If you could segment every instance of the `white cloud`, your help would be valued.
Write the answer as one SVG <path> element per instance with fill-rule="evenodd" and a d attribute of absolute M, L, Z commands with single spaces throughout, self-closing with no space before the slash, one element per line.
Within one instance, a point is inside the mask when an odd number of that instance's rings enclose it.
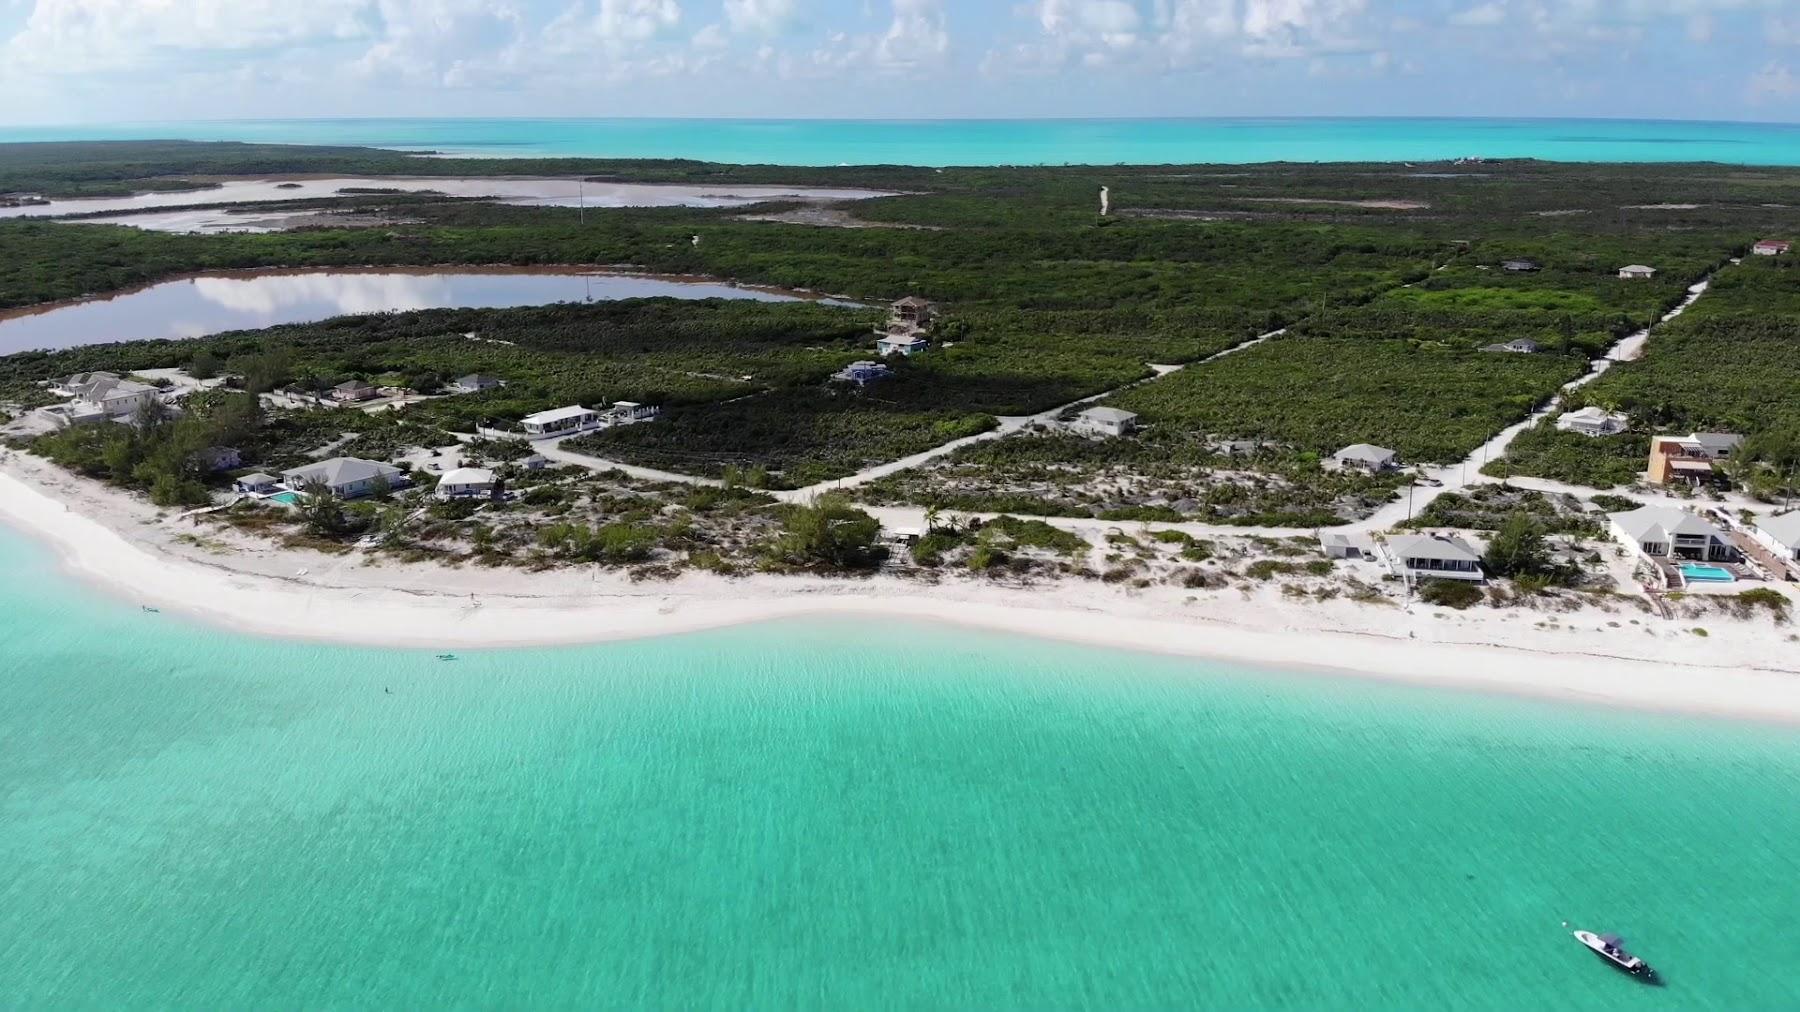
<path fill-rule="evenodd" d="M 1035 23 L 1036 35 L 990 52 L 983 66 L 989 70 L 1050 71 L 1069 65 L 1129 65 L 1152 70 L 1188 67 L 1226 57 L 1293 58 L 1352 52 L 1371 53 L 1378 48 L 1361 40 L 1362 20 L 1369 10 L 1369 0 L 1037 0 L 1026 9 Z"/>
<path fill-rule="evenodd" d="M 886 29 L 878 34 L 853 35 L 835 31 L 826 38 L 824 46 L 813 51 L 809 58 L 796 58 L 767 47 L 759 51 L 758 62 L 785 77 L 815 77 L 836 75 L 846 71 L 867 70 L 892 74 L 909 74 L 946 65 L 952 47 L 942 0 L 891 0 L 891 18 Z"/>
<path fill-rule="evenodd" d="M 727 22 L 733 31 L 767 35 L 774 35 L 790 27 L 798 17 L 799 7 L 797 0 L 724 0 L 723 11 Z"/>
<path fill-rule="evenodd" d="M 1507 11 L 1499 2 L 1489 2 L 1460 11 L 1449 18 L 1450 24 L 1462 27 L 1493 27 L 1504 23 L 1507 18 Z"/>
<path fill-rule="evenodd" d="M 1771 61 L 1751 77 L 1747 89 L 1748 99 L 1753 103 L 1761 103 L 1773 100 L 1790 100 L 1800 96 L 1800 80 L 1786 64 L 1778 61 Z"/>
<path fill-rule="evenodd" d="M 26 70 L 58 75 L 128 71 L 180 64 L 192 54 L 213 51 L 236 53 L 368 38 L 375 30 L 369 0 L 197 0 L 36 0 L 20 31 L 7 41 L 2 58 L 12 71 Z"/>

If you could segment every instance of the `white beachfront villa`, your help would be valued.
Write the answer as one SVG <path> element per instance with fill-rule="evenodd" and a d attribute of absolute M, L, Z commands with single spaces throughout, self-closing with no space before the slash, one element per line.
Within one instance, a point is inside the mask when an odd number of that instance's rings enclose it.
<path fill-rule="evenodd" d="M 350 499 L 381 491 L 384 487 L 389 490 L 403 488 L 411 483 L 407 472 L 390 464 L 351 457 L 336 457 L 303 467 L 286 470 L 281 473 L 282 485 L 289 490 L 302 493 L 315 484 L 322 485 L 338 498 Z"/>
<path fill-rule="evenodd" d="M 1481 583 L 1485 580 L 1480 553 L 1462 539 L 1445 535 L 1391 535 L 1382 547 L 1393 571 L 1411 583 L 1429 579 L 1442 579 Z"/>
<path fill-rule="evenodd" d="M 1729 562 L 1738 560 L 1740 553 L 1724 532 L 1697 514 L 1675 507 L 1645 506 L 1635 510 L 1610 515 L 1612 532 L 1617 539 L 1650 560 L 1684 559 L 1707 562 Z"/>
<path fill-rule="evenodd" d="M 151 385 L 123 378 L 114 373 L 98 371 L 72 375 L 56 383 L 51 389 L 53 393 L 70 398 L 69 402 L 42 409 L 50 419 L 61 425 L 80 425 L 110 420 L 131 421 L 145 408 L 161 403 L 161 391 Z"/>
<path fill-rule="evenodd" d="M 661 407 L 629 401 L 616 401 L 607 413 L 607 419 L 616 424 L 620 424 L 653 420 L 661 414 Z"/>

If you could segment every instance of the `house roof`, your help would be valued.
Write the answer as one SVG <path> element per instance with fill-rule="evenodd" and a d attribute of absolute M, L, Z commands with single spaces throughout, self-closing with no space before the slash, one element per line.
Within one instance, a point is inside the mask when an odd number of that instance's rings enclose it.
<path fill-rule="evenodd" d="M 1387 548 L 1390 554 L 1399 559 L 1428 559 L 1448 561 L 1480 563 L 1480 555 L 1466 542 L 1458 538 L 1446 536 L 1414 535 L 1393 535 L 1387 539 Z"/>
<path fill-rule="evenodd" d="M 497 385 L 503 382 L 499 378 L 485 374 L 470 374 L 459 378 L 455 381 L 458 385 L 467 386 Z"/>
<path fill-rule="evenodd" d="M 1783 240 L 1772 240 L 1767 239 L 1756 242 L 1755 246 L 1765 248 L 1771 247 L 1791 248 L 1791 242 Z"/>
<path fill-rule="evenodd" d="M 1624 267 L 1620 269 L 1621 273 L 1655 273 L 1656 269 L 1647 265 L 1637 264 L 1632 264 Z"/>
<path fill-rule="evenodd" d="M 925 345 L 929 343 L 927 339 L 915 333 L 904 333 L 902 334 L 889 334 L 879 339 L 877 344 L 884 344 L 894 346 L 904 346 Z"/>
<path fill-rule="evenodd" d="M 262 484 L 272 484 L 277 480 L 274 476 L 260 472 L 256 472 L 236 479 L 239 483 L 255 485 Z"/>
<path fill-rule="evenodd" d="M 1763 518 L 1757 521 L 1755 527 L 1790 549 L 1800 547 L 1800 510 L 1780 515 Z"/>
<path fill-rule="evenodd" d="M 345 391 L 367 389 L 373 389 L 373 385 L 366 380 L 356 379 L 341 382 L 332 389 L 337 390 Z"/>
<path fill-rule="evenodd" d="M 326 460 L 308 466 L 282 471 L 282 478 L 309 483 L 317 481 L 334 488 L 379 478 L 392 478 L 403 473 L 400 469 L 388 464 L 351 457 L 339 457 Z"/>
<path fill-rule="evenodd" d="M 1559 421 L 1592 425 L 1599 425 L 1611 423 L 1625 423 L 1629 417 L 1621 413 L 1610 412 L 1598 406 L 1590 406 L 1579 410 L 1565 413 Z"/>
<path fill-rule="evenodd" d="M 1395 450 L 1364 443 L 1348 446 L 1334 454 L 1334 459 L 1340 461 L 1363 461 L 1373 463 L 1385 463 L 1393 460 L 1398 456 Z"/>
<path fill-rule="evenodd" d="M 444 474 L 440 480 L 440 486 L 447 486 L 492 484 L 496 481 L 495 472 L 489 469 L 479 468 L 459 468 Z"/>
<path fill-rule="evenodd" d="M 1715 432 L 1696 432 L 1691 434 L 1691 440 L 1713 455 L 1727 454 L 1736 449 L 1742 442 L 1744 437 L 1739 434 Z"/>
<path fill-rule="evenodd" d="M 1132 412 L 1117 408 L 1103 407 L 1093 407 L 1080 412 L 1080 417 L 1088 421 L 1105 423 L 1122 424 L 1133 421 L 1139 416 Z"/>
<path fill-rule="evenodd" d="M 908 296 L 897 300 L 893 304 L 894 307 L 928 307 L 932 305 L 930 301 L 918 296 Z"/>
<path fill-rule="evenodd" d="M 595 415 L 596 413 L 582 406 L 576 405 L 567 407 L 543 411 L 526 416 L 522 420 L 522 424 L 534 424 L 543 425 L 585 416 Z"/>
<path fill-rule="evenodd" d="M 1611 515 L 1612 522 L 1636 542 L 1670 542 L 1675 535 L 1702 536 L 1723 539 L 1723 535 L 1710 523 L 1694 513 L 1671 507 L 1645 506 L 1636 510 Z"/>
<path fill-rule="evenodd" d="M 71 376 L 64 383 L 64 388 L 81 400 L 98 403 L 114 397 L 133 396 L 157 389 L 147 384 L 122 378 L 116 374 L 108 372 L 92 372 Z"/>

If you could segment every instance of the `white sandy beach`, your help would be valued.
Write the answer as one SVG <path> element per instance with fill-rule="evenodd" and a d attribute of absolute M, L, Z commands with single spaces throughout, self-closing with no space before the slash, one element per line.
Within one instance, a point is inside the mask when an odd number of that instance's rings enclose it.
<path fill-rule="evenodd" d="M 935 584 L 895 577 L 843 580 L 779 576 L 720 577 L 693 573 L 671 582 L 635 582 L 621 572 L 582 568 L 549 572 L 407 564 L 293 550 L 188 521 L 172 521 L 146 503 L 19 453 L 0 459 L 0 520 L 52 546 L 74 576 L 127 600 L 247 633 L 382 646 L 451 649 L 604 642 L 815 614 L 932 620 L 1102 646 L 1186 655 L 1284 669 L 1307 669 L 1458 688 L 1800 724 L 1800 647 L 1791 628 L 1764 618 L 1746 621 L 1709 616 L 1705 638 L 1692 633 L 1694 621 L 1668 622 L 1628 608 L 1613 612 L 1589 609 L 1550 616 L 1524 608 L 1459 612 L 1335 601 L 1290 601 L 1275 587 L 1196 592 L 1167 587 L 1131 590 L 1075 579 L 1024 587 L 954 577 Z"/>

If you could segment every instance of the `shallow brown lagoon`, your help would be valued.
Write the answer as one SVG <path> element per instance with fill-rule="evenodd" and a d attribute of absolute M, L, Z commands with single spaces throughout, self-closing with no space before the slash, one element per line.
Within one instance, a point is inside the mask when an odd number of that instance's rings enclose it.
<path fill-rule="evenodd" d="M 170 231 L 211 230 L 241 227 L 230 210 L 135 217 L 135 213 L 165 208 L 266 203 L 339 197 L 350 191 L 436 192 L 452 197 L 493 199 L 508 204 L 574 207 L 736 207 L 774 200 L 830 201 L 864 199 L 884 195 L 870 190 L 770 186 L 642 184 L 586 181 L 575 178 L 512 177 L 478 178 L 382 177 L 333 177 L 317 178 L 230 180 L 202 189 L 140 193 L 128 197 L 68 199 L 0 209 L 0 218 L 33 217 L 114 212 L 126 216 L 108 221 Z"/>

